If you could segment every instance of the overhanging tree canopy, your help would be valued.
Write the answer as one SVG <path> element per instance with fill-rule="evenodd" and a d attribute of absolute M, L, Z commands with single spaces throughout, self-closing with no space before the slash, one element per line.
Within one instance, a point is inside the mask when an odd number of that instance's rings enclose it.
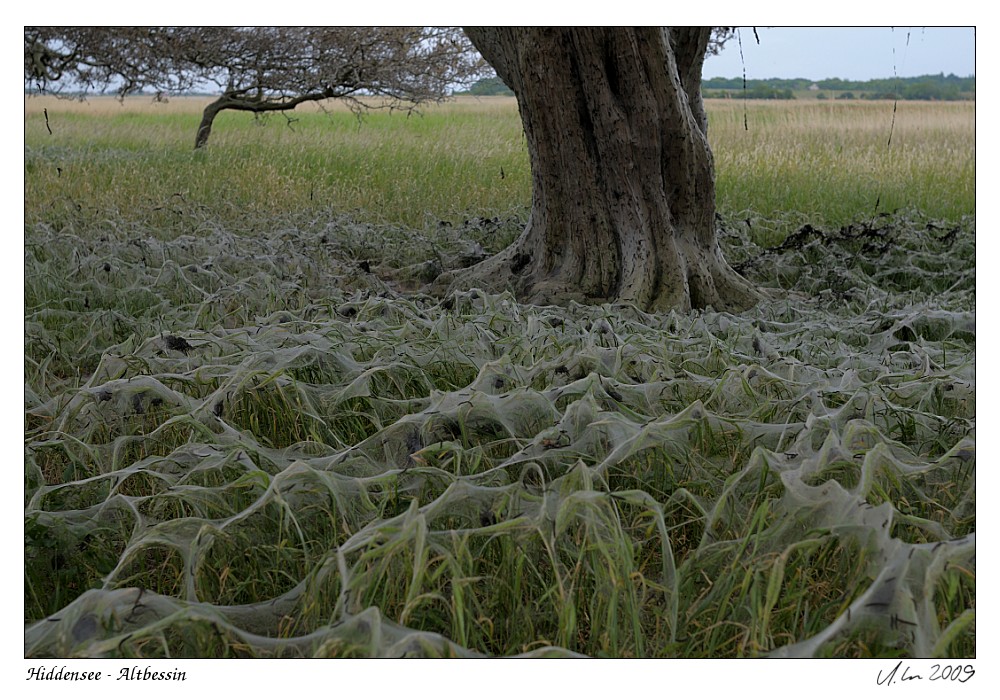
<path fill-rule="evenodd" d="M 206 107 L 196 138 L 196 148 L 206 144 L 217 113 L 229 109 L 258 113 L 290 110 L 304 102 L 343 97 L 359 110 L 372 105 L 361 98 L 383 98 L 382 105 L 411 106 L 445 97 L 453 86 L 478 76 L 483 62 L 458 28 L 413 27 L 25 27 L 25 82 L 36 89 L 57 92 L 64 90 L 114 92 L 122 96 L 149 88 L 162 95 L 215 85 L 221 96 Z"/>

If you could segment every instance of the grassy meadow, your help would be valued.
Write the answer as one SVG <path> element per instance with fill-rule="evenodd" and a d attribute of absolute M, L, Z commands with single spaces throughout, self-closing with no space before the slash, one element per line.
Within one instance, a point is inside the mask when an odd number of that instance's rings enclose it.
<path fill-rule="evenodd" d="M 254 119 L 251 115 L 223 112 L 217 120 L 207 152 L 195 153 L 191 147 L 205 98 L 176 98 L 165 104 L 138 98 L 123 103 L 107 97 L 78 102 L 26 97 L 26 201 L 29 217 L 37 207 L 53 217 L 68 206 L 92 206 L 103 211 L 148 212 L 179 197 L 231 216 L 295 214 L 328 208 L 409 226 L 526 210 L 530 202 L 530 174 L 516 106 L 512 98 L 472 98 L 424 108 L 420 115 L 375 110 L 360 120 L 341 105 L 309 105 L 290 115 Z M 900 103 L 895 111 L 891 102 L 758 101 L 714 100 L 709 101 L 710 135 L 717 166 L 718 210 L 724 214 L 754 213 L 766 230 L 781 238 L 800 224 L 839 226 L 901 209 L 916 209 L 933 218 L 956 219 L 975 212 L 975 103 Z M 48 134 L 42 112 L 47 109 L 53 134 Z"/>
<path fill-rule="evenodd" d="M 530 202 L 530 174 L 516 107 L 510 99 L 465 100 L 427 108 L 419 115 L 374 110 L 361 119 L 338 105 L 261 120 L 223 112 L 204 151 L 192 150 L 202 99 L 67 102 L 33 97 L 25 100 L 25 656 L 83 658 L 504 656 L 705 657 L 975 657 L 975 111 L 973 103 L 899 103 L 850 102 L 708 103 L 716 163 L 721 244 L 729 262 L 771 296 L 740 316 L 716 311 L 653 314 L 622 305 L 537 307 L 475 289 L 430 297 L 420 283 L 481 253 L 498 251 L 522 230 Z"/>
<path fill-rule="evenodd" d="M 736 100 L 716 100 L 709 103 L 710 135 L 716 161 L 719 211 L 725 214 L 748 209 L 767 219 L 783 219 L 793 212 L 796 224 L 839 226 L 872 217 L 877 212 L 916 209 L 931 217 L 952 220 L 975 214 L 975 103 L 966 103 L 839 101 L 835 104 L 821 101 L 760 101 L 745 106 Z"/>

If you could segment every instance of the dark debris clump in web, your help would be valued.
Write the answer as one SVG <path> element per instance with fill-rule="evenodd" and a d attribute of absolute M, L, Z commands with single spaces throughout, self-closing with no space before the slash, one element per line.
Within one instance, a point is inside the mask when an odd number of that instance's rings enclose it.
<path fill-rule="evenodd" d="M 650 314 L 622 306 L 532 307 L 474 290 L 439 299 L 400 291 L 384 274 L 416 261 L 370 244 L 371 230 L 343 220 L 320 231 L 288 229 L 244 239 L 206 225 L 198 236 L 146 238 L 124 225 L 97 236 L 38 228 L 26 236 L 26 494 L 26 656 L 199 655 L 550 655 L 614 653 L 670 656 L 711 632 L 727 608 L 726 595 L 750 580 L 770 629 L 748 631 L 722 650 L 732 655 L 829 656 L 860 637 L 921 657 L 944 652 L 967 625 L 975 603 L 942 605 L 942 594 L 975 568 L 975 244 L 973 227 L 888 217 L 829 233 L 806 226 L 770 250 L 759 248 L 736 226 L 724 236 L 727 257 L 756 284 L 785 291 L 746 313 Z M 800 570 L 848 582 L 851 589 L 816 593 L 823 622 L 803 635 L 777 621 L 797 616 L 783 592 Z M 74 593 L 49 610 L 44 586 L 60 575 Z M 595 619 L 626 615 L 622 641 L 603 638 Z M 113 277 L 98 263 L 113 259 Z"/>

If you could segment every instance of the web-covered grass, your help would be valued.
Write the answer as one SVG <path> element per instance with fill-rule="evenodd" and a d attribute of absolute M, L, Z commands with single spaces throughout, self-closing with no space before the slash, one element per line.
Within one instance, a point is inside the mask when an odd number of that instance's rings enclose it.
<path fill-rule="evenodd" d="M 972 222 L 951 226 L 903 214 L 833 232 L 803 227 L 775 249 L 756 247 L 747 223 L 723 227 L 726 257 L 773 297 L 746 313 L 647 314 L 628 306 L 533 307 L 473 290 L 438 299 L 418 293 L 421 280 L 498 248 L 519 230 L 520 221 L 477 220 L 429 231 L 367 225 L 337 215 L 245 232 L 224 229 L 207 215 L 178 204 L 173 225 L 158 231 L 118 218 L 30 228 L 25 241 L 25 656 L 351 656 L 588 655 L 617 657 L 975 655 L 975 234 Z"/>

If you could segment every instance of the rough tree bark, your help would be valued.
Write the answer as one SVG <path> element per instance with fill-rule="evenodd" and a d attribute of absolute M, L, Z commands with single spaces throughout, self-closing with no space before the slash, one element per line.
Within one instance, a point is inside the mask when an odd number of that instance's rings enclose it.
<path fill-rule="evenodd" d="M 529 152 L 533 186 L 532 209 L 525 231 L 509 248 L 476 266 L 457 272 L 449 281 L 452 289 L 476 286 L 491 290 L 512 289 L 519 299 L 533 303 L 618 301 L 653 310 L 703 308 L 742 310 L 757 301 L 757 292 L 725 262 L 716 239 L 714 170 L 701 91 L 701 71 L 711 28 L 491 28 L 466 28 L 472 42 L 517 96 Z"/>

